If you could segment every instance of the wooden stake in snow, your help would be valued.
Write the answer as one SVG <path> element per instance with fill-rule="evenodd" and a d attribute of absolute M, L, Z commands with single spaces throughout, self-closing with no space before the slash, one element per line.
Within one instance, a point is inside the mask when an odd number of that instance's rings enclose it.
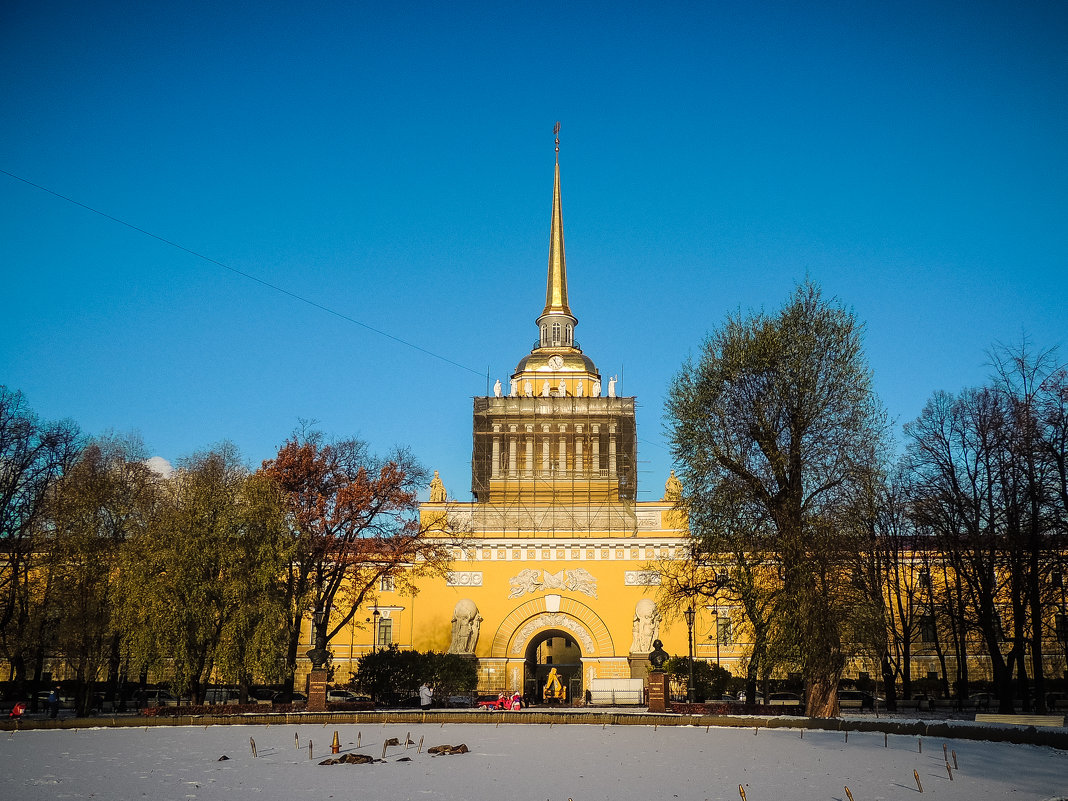
<path fill-rule="evenodd" d="M 309 760 L 313 759 L 313 744 L 312 740 L 309 740 L 308 749 L 308 756 Z"/>
<path fill-rule="evenodd" d="M 849 801 L 854 801 L 853 797 L 850 790 L 847 785 L 844 788 Z"/>
<path fill-rule="evenodd" d="M 924 792 L 917 772 L 914 768 L 914 778 L 919 792 L 922 793 Z"/>
<path fill-rule="evenodd" d="M 958 764 L 957 761 L 957 756 L 954 749 L 951 751 L 953 762 L 953 766 L 955 770 L 959 770 Z"/>
<path fill-rule="evenodd" d="M 888 748 L 888 735 L 885 731 L 884 734 L 884 748 Z"/>
<path fill-rule="evenodd" d="M 257 752 L 256 745 L 254 739 L 250 737 L 250 745 L 251 751 L 253 758 L 257 758 Z"/>
<path fill-rule="evenodd" d="M 361 739 L 362 733 L 358 731 L 356 745 L 356 749 L 360 748 Z"/>
<path fill-rule="evenodd" d="M 922 753 L 922 738 L 918 738 L 918 753 Z"/>
<path fill-rule="evenodd" d="M 949 776 L 950 781 L 953 781 L 953 776 L 952 769 L 948 761 L 947 760 L 945 764 L 946 766 L 947 772 Z"/>
<path fill-rule="evenodd" d="M 804 728 L 801 728 L 800 733 L 800 739 L 803 739 L 804 735 Z"/>
<path fill-rule="evenodd" d="M 423 735 L 422 737 L 421 735 L 420 740 L 418 745 L 417 754 L 421 753 L 423 742 Z"/>
<path fill-rule="evenodd" d="M 299 750 L 300 746 L 299 745 L 299 734 L 295 732 L 294 736 L 295 746 L 295 750 Z"/>
<path fill-rule="evenodd" d="M 739 785 L 739 791 L 741 799 L 741 801 L 747 801 L 745 791 L 742 785 L 740 783 Z"/>
<path fill-rule="evenodd" d="M 948 747 L 944 742 L 943 745 L 944 760 L 948 763 L 949 759 L 948 754 Z"/>
<path fill-rule="evenodd" d="M 331 754 L 338 754 L 340 751 L 340 747 L 339 738 L 337 730 L 335 730 L 332 741 L 331 746 Z"/>
<path fill-rule="evenodd" d="M 385 741 L 383 745 L 381 758 L 384 759 L 386 754 L 387 745 Z"/>
<path fill-rule="evenodd" d="M 409 744 L 413 742 L 411 741 L 410 736 L 410 731 L 406 733 L 405 746 L 405 750 L 408 750 Z"/>
<path fill-rule="evenodd" d="M 847 729 L 845 732 L 845 743 L 849 743 L 848 742 L 849 731 Z"/>

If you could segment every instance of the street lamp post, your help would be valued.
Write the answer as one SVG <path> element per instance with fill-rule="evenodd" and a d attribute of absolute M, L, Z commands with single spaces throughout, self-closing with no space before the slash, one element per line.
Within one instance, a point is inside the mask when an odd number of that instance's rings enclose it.
<path fill-rule="evenodd" d="M 373 617 L 372 654 L 376 653 L 376 649 L 379 629 L 378 626 L 381 613 L 376 607 L 373 612 L 372 619 Z"/>
<path fill-rule="evenodd" d="M 720 629 L 720 616 L 718 607 L 716 607 L 715 612 L 716 613 L 715 622 L 716 650 L 716 660 L 717 668 L 720 667 L 720 644 L 721 640 Z"/>
<path fill-rule="evenodd" d="M 693 631 L 695 612 L 692 604 L 684 613 L 688 628 L 688 650 L 689 654 L 688 669 L 688 700 L 690 704 L 694 703 L 694 688 L 693 665 L 694 652 L 693 645 Z"/>

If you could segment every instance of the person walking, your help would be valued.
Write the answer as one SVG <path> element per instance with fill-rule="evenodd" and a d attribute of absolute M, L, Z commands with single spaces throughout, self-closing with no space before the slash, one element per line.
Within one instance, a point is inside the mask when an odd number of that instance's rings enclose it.
<path fill-rule="evenodd" d="M 59 688 L 57 685 L 50 693 L 47 700 L 50 717 L 55 720 L 58 716 L 60 705 Z"/>
<path fill-rule="evenodd" d="M 419 687 L 420 708 L 424 711 L 430 709 L 434 689 L 425 682 Z"/>

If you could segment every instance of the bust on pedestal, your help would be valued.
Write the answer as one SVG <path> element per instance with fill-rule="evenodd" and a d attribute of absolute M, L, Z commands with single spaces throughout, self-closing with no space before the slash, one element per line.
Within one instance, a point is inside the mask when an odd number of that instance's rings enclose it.
<path fill-rule="evenodd" d="M 662 640 L 656 639 L 653 644 L 653 651 L 649 654 L 650 671 L 647 678 L 649 699 L 648 710 L 652 712 L 665 712 L 667 708 L 666 704 L 667 694 L 666 690 L 667 676 L 663 671 L 663 667 L 669 657 L 663 649 Z"/>
<path fill-rule="evenodd" d="M 326 668 L 326 664 L 329 657 L 329 652 L 325 647 L 325 643 L 321 634 L 316 634 L 316 647 L 306 654 L 313 664 L 309 675 L 307 693 L 308 700 L 306 708 L 308 712 L 323 712 L 327 711 L 326 697 L 328 678 L 328 672 Z"/>

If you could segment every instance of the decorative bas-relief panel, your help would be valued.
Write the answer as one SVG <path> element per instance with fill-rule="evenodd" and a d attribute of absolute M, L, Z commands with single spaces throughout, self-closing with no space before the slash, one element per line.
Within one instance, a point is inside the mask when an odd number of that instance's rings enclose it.
<path fill-rule="evenodd" d="M 583 568 L 564 570 L 554 573 L 525 568 L 509 580 L 510 587 L 509 598 L 517 598 L 523 595 L 544 590 L 560 589 L 581 593 L 596 599 L 597 580 L 590 572 Z"/>
<path fill-rule="evenodd" d="M 538 630 L 544 628 L 557 628 L 565 630 L 574 635 L 576 640 L 582 643 L 587 654 L 595 651 L 595 644 L 588 631 L 568 615 L 561 613 L 542 613 L 529 620 L 515 635 L 512 653 L 516 655 L 522 654 L 529 639 Z"/>
<path fill-rule="evenodd" d="M 636 513 L 636 525 L 639 530 L 655 530 L 660 528 L 661 516 L 659 511 L 653 511 L 643 510 Z"/>
<path fill-rule="evenodd" d="M 447 586 L 482 586 L 483 582 L 483 573 L 480 571 L 454 571 L 447 574 L 446 581 Z"/>
<path fill-rule="evenodd" d="M 661 582 L 660 574 L 656 571 L 650 570 L 641 570 L 639 571 L 625 571 L 624 576 L 624 582 L 626 586 L 659 586 Z"/>

